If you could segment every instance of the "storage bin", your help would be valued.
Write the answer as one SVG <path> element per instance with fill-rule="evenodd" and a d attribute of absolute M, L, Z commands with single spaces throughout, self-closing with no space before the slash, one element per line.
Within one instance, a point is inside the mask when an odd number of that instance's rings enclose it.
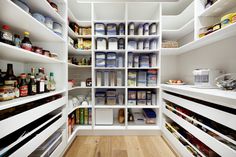
<path fill-rule="evenodd" d="M 147 23 L 143 24 L 143 35 L 149 35 L 149 25 L 150 24 Z"/>
<path fill-rule="evenodd" d="M 113 23 L 108 23 L 106 29 L 107 27 L 106 32 L 107 30 L 107 35 L 117 35 L 117 25 Z"/>
<path fill-rule="evenodd" d="M 125 39 L 124 38 L 120 38 L 118 41 L 118 49 L 120 50 L 124 50 L 125 48 Z"/>
<path fill-rule="evenodd" d="M 106 66 L 109 67 L 116 67 L 116 63 L 117 55 L 115 52 L 109 52 L 107 53 L 106 62 Z"/>
<path fill-rule="evenodd" d="M 107 48 L 107 42 L 106 38 L 97 38 L 96 41 L 96 49 L 99 50 L 106 50 Z"/>
<path fill-rule="evenodd" d="M 134 40 L 129 40 L 128 43 L 128 49 L 131 50 L 136 50 L 137 48 L 137 42 Z"/>
<path fill-rule="evenodd" d="M 118 35 L 125 35 L 125 24 L 124 23 L 120 23 L 118 27 Z"/>
<path fill-rule="evenodd" d="M 95 55 L 95 63 L 96 67 L 105 67 L 106 65 L 106 54 L 103 52 L 97 52 Z"/>
<path fill-rule="evenodd" d="M 150 47 L 149 43 L 150 45 L 149 40 L 145 40 L 143 46 L 144 51 L 145 50 L 149 50 L 149 45 Z"/>
<path fill-rule="evenodd" d="M 117 50 L 118 48 L 118 38 L 112 37 L 110 38 L 108 38 L 108 49 L 111 50 Z"/>
<path fill-rule="evenodd" d="M 96 92 L 95 95 L 95 99 L 96 105 L 105 105 L 105 96 L 106 96 L 105 92 Z"/>
<path fill-rule="evenodd" d="M 116 97 L 107 97 L 106 100 L 107 98 L 106 103 L 108 105 L 116 105 Z"/>
<path fill-rule="evenodd" d="M 149 35 L 157 35 L 157 23 L 152 23 L 151 25 L 150 23 L 149 30 Z"/>
<path fill-rule="evenodd" d="M 106 35 L 106 28 L 104 23 L 95 23 L 95 35 Z"/>
<path fill-rule="evenodd" d="M 116 90 L 114 89 L 108 89 L 106 92 L 106 96 L 111 97 L 115 97 L 116 95 Z"/>
<path fill-rule="evenodd" d="M 128 29 L 128 35 L 135 35 L 135 25 L 132 21 L 130 24 L 129 22 Z"/>
<path fill-rule="evenodd" d="M 139 24 L 138 27 L 137 31 L 137 35 L 143 35 L 144 33 L 144 31 L 143 24 Z"/>
<path fill-rule="evenodd" d="M 145 106 L 147 102 L 145 101 L 147 100 L 137 100 L 137 105 L 144 106 Z"/>
<path fill-rule="evenodd" d="M 113 123 L 113 109 L 96 109 L 95 112 L 95 121 L 96 125 L 112 125 Z"/>
<path fill-rule="evenodd" d="M 139 40 L 137 45 L 139 46 L 137 46 L 139 50 L 143 50 L 144 49 L 143 45 L 144 46 L 143 40 Z"/>
<path fill-rule="evenodd" d="M 157 39 L 154 39 L 150 40 L 150 42 L 149 49 L 154 50 L 158 49 L 157 48 Z"/>
<path fill-rule="evenodd" d="M 128 54 L 128 67 L 133 67 L 133 54 L 134 53 L 130 52 Z"/>
<path fill-rule="evenodd" d="M 117 58 L 117 67 L 124 67 L 124 57 L 122 55 L 118 55 Z"/>

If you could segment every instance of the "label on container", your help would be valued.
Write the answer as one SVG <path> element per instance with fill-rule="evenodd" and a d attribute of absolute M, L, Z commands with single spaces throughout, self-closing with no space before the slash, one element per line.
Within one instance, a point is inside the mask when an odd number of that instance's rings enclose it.
<path fill-rule="evenodd" d="M 17 81 L 15 80 L 5 80 L 4 83 L 6 86 L 12 86 L 13 87 L 16 82 L 17 84 Z"/>
<path fill-rule="evenodd" d="M 33 93 L 37 93 L 37 90 L 36 85 L 33 85 L 31 86 L 32 90 Z"/>
<path fill-rule="evenodd" d="M 2 33 L 2 38 L 9 41 L 13 41 L 13 37 L 11 33 L 5 32 Z"/>
<path fill-rule="evenodd" d="M 32 45 L 28 43 L 22 43 L 21 46 L 21 48 L 29 51 L 32 51 Z"/>
<path fill-rule="evenodd" d="M 39 86 L 39 91 L 40 93 L 45 91 L 45 83 L 42 81 L 40 81 Z"/>
<path fill-rule="evenodd" d="M 22 86 L 20 88 L 20 97 L 23 97 L 28 95 L 28 86 L 26 85 Z"/>

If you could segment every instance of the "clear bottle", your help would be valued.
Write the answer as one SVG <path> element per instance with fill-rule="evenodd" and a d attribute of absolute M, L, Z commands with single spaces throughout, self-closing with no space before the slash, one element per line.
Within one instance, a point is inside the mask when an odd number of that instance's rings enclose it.
<path fill-rule="evenodd" d="M 15 98 L 19 98 L 20 96 L 19 84 L 16 82 L 15 82 L 14 86 Z"/>
<path fill-rule="evenodd" d="M 30 80 L 28 87 L 28 91 L 29 95 L 33 95 L 37 94 L 37 88 L 35 80 L 35 78 L 36 77 L 32 76 L 31 75 Z"/>
<path fill-rule="evenodd" d="M 24 32 L 24 38 L 21 43 L 21 48 L 29 51 L 32 51 L 32 44 L 29 38 L 30 33 L 28 32 Z"/>
<path fill-rule="evenodd" d="M 44 69 L 43 68 L 39 68 L 39 72 L 40 73 L 36 74 L 36 79 L 37 89 L 37 93 L 41 93 L 40 94 L 45 92 L 45 86 L 44 73 Z"/>
<path fill-rule="evenodd" d="M 50 83 L 50 91 L 55 91 L 56 89 L 56 83 L 54 79 L 54 73 L 52 72 L 50 72 L 49 85 Z"/>

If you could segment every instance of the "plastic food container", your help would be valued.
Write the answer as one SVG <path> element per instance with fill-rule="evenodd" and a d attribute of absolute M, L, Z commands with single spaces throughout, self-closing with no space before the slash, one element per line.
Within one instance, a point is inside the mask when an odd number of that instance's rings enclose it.
<path fill-rule="evenodd" d="M 150 23 L 149 30 L 149 34 L 152 35 L 157 35 L 157 24 L 156 23 L 152 23 L 151 25 Z"/>
<path fill-rule="evenodd" d="M 158 49 L 157 48 L 157 39 L 152 39 L 150 42 L 150 44 L 149 49 L 154 50 Z"/>
<path fill-rule="evenodd" d="M 53 25 L 53 31 L 57 34 L 61 36 L 62 34 L 62 28 L 61 24 L 60 24 L 56 22 L 54 22 Z"/>
<path fill-rule="evenodd" d="M 95 95 L 96 100 L 94 101 L 96 101 L 96 105 L 105 105 L 105 96 L 106 96 L 105 92 L 96 92 Z"/>
<path fill-rule="evenodd" d="M 0 89 L 0 101 L 5 101 L 14 99 L 15 97 L 14 87 L 6 86 L 1 86 Z"/>
<path fill-rule="evenodd" d="M 138 35 L 143 35 L 144 34 L 143 30 L 144 32 L 143 24 L 139 24 L 138 27 Z"/>
<path fill-rule="evenodd" d="M 95 54 L 95 58 L 96 62 L 95 60 L 96 67 L 105 67 L 106 65 L 106 54 L 103 52 L 98 52 Z"/>
<path fill-rule="evenodd" d="M 111 50 L 117 50 L 118 48 L 118 38 L 112 37 L 110 38 L 108 38 L 108 49 Z"/>
<path fill-rule="evenodd" d="M 117 35 L 117 25 L 113 23 L 108 23 L 107 26 L 107 35 Z"/>
<path fill-rule="evenodd" d="M 106 50 L 107 48 L 107 42 L 106 38 L 97 38 L 96 41 L 96 49 L 99 50 Z"/>
<path fill-rule="evenodd" d="M 124 38 L 120 38 L 118 41 L 118 49 L 120 50 L 124 50 L 125 48 L 125 39 Z"/>
<path fill-rule="evenodd" d="M 48 17 L 45 17 L 45 23 L 46 27 L 47 27 L 52 30 L 53 30 L 53 22 L 52 18 Z"/>
<path fill-rule="evenodd" d="M 218 23 L 213 26 L 213 31 L 217 31 L 217 30 L 221 29 L 221 23 Z"/>
<path fill-rule="evenodd" d="M 125 24 L 124 23 L 120 23 L 118 27 L 118 35 L 125 35 Z"/>
<path fill-rule="evenodd" d="M 106 104 L 109 105 L 116 105 L 116 97 L 107 97 L 106 103 L 107 102 Z"/>
<path fill-rule="evenodd" d="M 95 23 L 95 35 L 105 35 L 106 34 L 105 29 L 106 31 L 105 24 L 103 23 Z"/>
<path fill-rule="evenodd" d="M 132 21 L 130 24 L 129 22 L 128 29 L 128 34 L 130 35 L 134 35 L 135 33 L 135 25 Z"/>
<path fill-rule="evenodd" d="M 149 25 L 150 24 L 147 23 L 143 24 L 143 35 L 149 35 Z"/>
<path fill-rule="evenodd" d="M 19 0 L 13 0 L 14 3 L 25 11 L 25 12 L 30 13 L 29 10 L 30 12 L 30 10 L 27 4 Z"/>
<path fill-rule="evenodd" d="M 109 67 L 116 67 L 116 63 L 117 55 L 115 52 L 109 52 L 107 53 L 106 62 L 106 66 Z"/>
<path fill-rule="evenodd" d="M 143 40 L 139 40 L 138 43 L 138 48 L 139 50 L 143 50 L 144 49 L 143 45 L 144 46 Z"/>
<path fill-rule="evenodd" d="M 144 43 L 143 49 L 145 50 L 149 50 L 149 40 L 145 40 Z"/>
<path fill-rule="evenodd" d="M 137 42 L 134 40 L 129 40 L 128 43 L 128 49 L 131 50 L 136 50 L 137 48 Z"/>
<path fill-rule="evenodd" d="M 32 16 L 38 21 L 44 24 L 45 22 L 45 18 L 42 14 L 38 13 L 33 13 Z"/>
<path fill-rule="evenodd" d="M 106 96 L 111 97 L 115 97 L 116 95 L 116 90 L 114 89 L 108 89 L 106 92 Z"/>

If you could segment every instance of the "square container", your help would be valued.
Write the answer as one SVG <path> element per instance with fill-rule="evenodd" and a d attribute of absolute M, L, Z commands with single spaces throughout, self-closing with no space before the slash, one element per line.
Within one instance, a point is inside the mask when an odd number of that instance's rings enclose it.
<path fill-rule="evenodd" d="M 117 57 L 117 67 L 124 67 L 124 56 L 123 56 L 119 54 Z"/>
<path fill-rule="evenodd" d="M 149 30 L 149 35 L 157 35 L 157 26 L 158 28 L 157 23 L 152 23 L 151 25 L 150 23 Z"/>
<path fill-rule="evenodd" d="M 106 53 L 102 52 L 97 52 L 95 55 L 95 66 L 98 67 L 105 67 L 106 65 Z"/>
<path fill-rule="evenodd" d="M 150 40 L 150 44 L 149 42 L 150 46 L 149 44 L 149 49 L 154 50 L 158 49 L 157 48 L 157 39 L 154 39 Z"/>
<path fill-rule="evenodd" d="M 138 82 L 137 80 L 138 86 L 146 86 L 147 84 L 147 72 L 145 71 L 139 71 L 138 74 Z"/>
<path fill-rule="evenodd" d="M 107 27 L 106 32 L 107 30 L 107 35 L 117 35 L 117 25 L 113 23 L 108 23 L 106 29 Z"/>
<path fill-rule="evenodd" d="M 128 43 L 128 49 L 131 50 L 137 50 L 137 42 L 134 40 L 129 40 Z"/>
<path fill-rule="evenodd" d="M 145 50 L 149 50 L 150 49 L 150 45 L 149 40 L 145 40 L 143 44 L 143 49 Z"/>
<path fill-rule="evenodd" d="M 109 52 L 107 53 L 106 62 L 106 66 L 109 67 L 116 67 L 117 54 L 114 52 Z"/>
<path fill-rule="evenodd" d="M 146 100 L 137 100 L 137 105 L 144 106 L 148 103 L 147 102 Z"/>
<path fill-rule="evenodd" d="M 118 41 L 118 49 L 120 50 L 124 50 L 125 48 L 125 39 L 124 38 L 120 38 Z"/>
<path fill-rule="evenodd" d="M 107 42 L 106 38 L 97 38 L 96 41 L 96 49 L 99 50 L 106 50 L 107 48 Z"/>
<path fill-rule="evenodd" d="M 125 35 L 125 24 L 124 23 L 120 23 L 118 27 L 118 35 Z"/>
<path fill-rule="evenodd" d="M 142 55 L 138 58 L 140 58 L 140 61 L 139 66 L 142 67 L 149 67 L 149 62 L 150 60 L 149 55 Z"/>
<path fill-rule="evenodd" d="M 139 55 L 135 55 L 133 58 L 133 67 L 139 67 Z"/>
<path fill-rule="evenodd" d="M 137 35 L 143 35 L 144 33 L 144 26 L 143 28 L 144 25 L 143 24 L 139 24 L 137 30 Z"/>
<path fill-rule="evenodd" d="M 131 100 L 136 100 L 137 98 L 137 91 L 135 90 L 129 90 L 128 93 L 128 99 Z"/>
<path fill-rule="evenodd" d="M 116 90 L 114 89 L 108 89 L 106 92 L 106 96 L 109 97 L 116 97 Z"/>
<path fill-rule="evenodd" d="M 105 32 L 106 28 L 104 23 L 95 23 L 95 35 L 104 35 L 107 33 Z"/>
<path fill-rule="evenodd" d="M 147 86 L 156 86 L 157 84 L 157 70 L 148 70 L 147 73 Z"/>
<path fill-rule="evenodd" d="M 111 50 L 117 50 L 118 48 L 118 38 L 112 37 L 110 38 L 108 38 L 108 49 Z"/>
<path fill-rule="evenodd" d="M 130 24 L 129 22 L 128 29 L 128 35 L 135 35 L 135 25 L 132 21 Z"/>
<path fill-rule="evenodd" d="M 144 44 L 143 40 L 139 40 L 137 44 L 138 50 L 143 50 L 144 48 Z"/>
<path fill-rule="evenodd" d="M 134 53 L 130 52 L 128 54 L 128 67 L 133 67 L 133 54 Z"/>
<path fill-rule="evenodd" d="M 123 72 L 121 71 L 117 71 L 116 74 L 117 72 L 116 77 L 117 79 L 116 80 L 117 86 L 122 86 L 123 84 Z"/>
<path fill-rule="evenodd" d="M 96 125 L 112 125 L 113 123 L 113 109 L 96 109 L 95 112 L 95 121 Z"/>
<path fill-rule="evenodd" d="M 105 105 L 105 99 L 106 93 L 104 92 L 96 92 L 95 95 L 95 99 L 96 105 Z"/>
<path fill-rule="evenodd" d="M 109 105 L 116 105 L 116 97 L 107 97 L 106 100 L 106 104 Z"/>
<path fill-rule="evenodd" d="M 147 23 L 143 24 L 143 35 L 149 35 L 149 25 L 150 24 Z"/>

